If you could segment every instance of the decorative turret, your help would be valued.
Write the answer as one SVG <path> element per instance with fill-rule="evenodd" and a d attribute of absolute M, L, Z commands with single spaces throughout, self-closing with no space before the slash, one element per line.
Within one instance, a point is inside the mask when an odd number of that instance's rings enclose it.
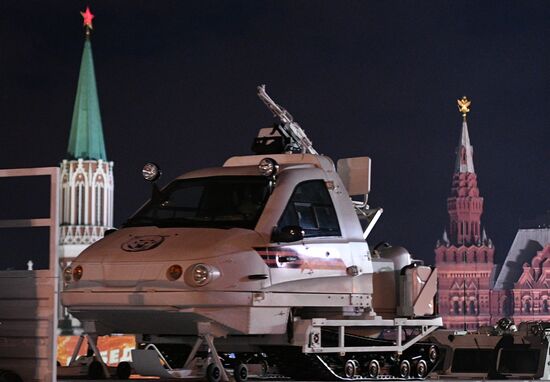
<path fill-rule="evenodd" d="M 94 16 L 87 7 L 86 12 L 80 12 L 84 20 L 85 40 L 74 107 L 69 142 L 67 152 L 67 158 L 61 162 L 61 201 L 62 211 L 61 218 L 60 257 L 68 262 L 88 246 L 103 236 L 105 230 L 113 226 L 113 162 L 107 162 L 96 83 L 91 43 L 92 20 Z"/>
<path fill-rule="evenodd" d="M 483 209 L 483 198 L 479 196 L 479 190 L 477 184 L 477 177 L 475 173 L 473 159 L 473 148 L 470 141 L 466 116 L 469 111 L 470 102 L 464 97 L 458 101 L 459 110 L 463 116 L 462 130 L 456 152 L 455 170 L 452 183 L 451 195 L 448 199 L 448 210 L 450 218 L 450 238 L 452 243 L 457 244 L 475 244 L 479 242 L 481 234 L 480 229 L 480 220 Z"/>
<path fill-rule="evenodd" d="M 462 130 L 457 151 L 457 156 L 455 164 L 455 173 L 475 173 L 473 162 L 473 148 L 470 143 L 466 117 L 468 112 L 470 111 L 469 107 L 471 103 L 465 96 L 463 98 L 457 101 L 459 109 L 463 116 Z"/>
<path fill-rule="evenodd" d="M 442 240 L 445 245 L 449 245 L 450 243 L 448 237 L 448 235 L 446 229 L 444 229 Z"/>

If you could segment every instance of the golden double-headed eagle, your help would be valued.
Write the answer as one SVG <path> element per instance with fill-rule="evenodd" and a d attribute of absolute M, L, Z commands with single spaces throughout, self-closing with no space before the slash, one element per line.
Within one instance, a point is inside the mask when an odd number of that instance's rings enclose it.
<path fill-rule="evenodd" d="M 468 100 L 466 96 L 461 97 L 463 98 L 457 100 L 458 108 L 459 108 L 459 112 L 462 113 L 463 117 L 466 118 L 467 113 L 470 112 L 469 105 L 470 107 L 471 101 Z"/>

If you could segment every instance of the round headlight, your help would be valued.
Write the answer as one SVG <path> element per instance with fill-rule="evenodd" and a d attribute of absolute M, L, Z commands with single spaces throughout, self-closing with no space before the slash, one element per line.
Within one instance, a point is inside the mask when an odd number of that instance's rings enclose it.
<path fill-rule="evenodd" d="M 193 282 L 197 285 L 201 286 L 207 284 L 210 280 L 210 273 L 208 267 L 204 265 L 200 264 L 197 264 L 193 269 L 192 274 Z"/>
<path fill-rule="evenodd" d="M 194 286 L 203 286 L 220 276 L 220 271 L 216 268 L 212 266 L 205 264 L 200 263 L 191 266 L 186 270 L 185 280 L 189 285 Z"/>
<path fill-rule="evenodd" d="M 63 277 L 64 281 L 68 283 L 72 281 L 72 268 L 69 266 L 65 268 L 63 272 Z"/>
<path fill-rule="evenodd" d="M 82 277 L 83 273 L 83 269 L 82 266 L 79 265 L 75 267 L 72 273 L 73 277 L 73 278 L 75 281 L 79 281 Z"/>
<path fill-rule="evenodd" d="M 154 163 L 146 163 L 143 168 L 142 170 L 142 174 L 145 180 L 152 182 L 156 181 L 160 177 L 162 172 L 161 171 L 159 167 Z"/>
<path fill-rule="evenodd" d="M 279 169 L 279 165 L 278 164 L 274 159 L 270 158 L 265 158 L 260 161 L 260 162 L 258 166 L 259 171 L 261 175 L 268 177 L 275 176 L 277 173 Z"/>
<path fill-rule="evenodd" d="M 181 266 L 179 265 L 173 265 L 168 268 L 166 275 L 169 281 L 174 281 L 180 278 L 183 273 L 183 270 Z"/>

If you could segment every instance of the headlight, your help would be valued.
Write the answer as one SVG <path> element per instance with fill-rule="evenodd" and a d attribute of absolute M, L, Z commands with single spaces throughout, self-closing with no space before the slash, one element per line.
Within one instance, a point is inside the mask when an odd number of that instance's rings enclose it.
<path fill-rule="evenodd" d="M 191 266 L 186 270 L 185 279 L 186 283 L 192 286 L 203 286 L 207 284 L 220 276 L 220 271 L 216 267 L 209 265 L 200 263 Z"/>
<path fill-rule="evenodd" d="M 161 171 L 159 167 L 154 163 L 146 163 L 143 168 L 142 170 L 142 174 L 145 180 L 152 182 L 156 181 L 161 175 Z"/>
<path fill-rule="evenodd" d="M 72 268 L 69 266 L 65 268 L 63 272 L 63 278 L 66 283 L 70 283 L 72 280 Z"/>
<path fill-rule="evenodd" d="M 274 159 L 270 158 L 265 158 L 260 161 L 260 162 L 258 166 L 259 171 L 261 175 L 268 177 L 271 177 L 276 175 L 279 169 L 279 165 L 278 164 Z"/>
<path fill-rule="evenodd" d="M 166 275 L 169 281 L 174 281 L 180 278 L 183 272 L 183 270 L 181 266 L 179 265 L 173 265 L 168 268 Z"/>
<path fill-rule="evenodd" d="M 75 267 L 72 273 L 73 278 L 75 281 L 79 281 L 82 277 L 83 273 L 83 269 L 82 266 L 79 265 Z"/>

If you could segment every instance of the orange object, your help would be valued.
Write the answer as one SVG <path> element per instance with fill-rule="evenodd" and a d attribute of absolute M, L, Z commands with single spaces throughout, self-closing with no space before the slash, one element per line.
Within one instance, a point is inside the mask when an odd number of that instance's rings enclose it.
<path fill-rule="evenodd" d="M 135 337 L 128 335 L 103 336 L 98 338 L 98 348 L 104 361 L 110 366 L 116 366 L 119 362 L 126 361 L 131 361 L 131 350 L 136 348 L 136 344 Z M 67 366 L 69 363 L 74 350 L 78 342 L 79 336 L 58 336 L 57 355 L 57 359 L 62 366 Z M 87 352 L 87 342 L 85 339 L 78 354 L 83 357 Z"/>

